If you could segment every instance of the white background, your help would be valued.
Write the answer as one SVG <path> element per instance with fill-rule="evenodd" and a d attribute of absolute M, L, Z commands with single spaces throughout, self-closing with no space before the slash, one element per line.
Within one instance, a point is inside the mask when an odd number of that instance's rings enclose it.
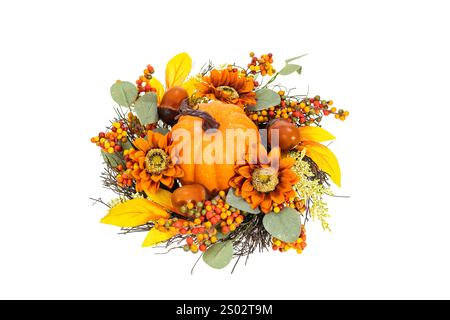
<path fill-rule="evenodd" d="M 368 298 L 450 298 L 450 284 L 448 175 L 449 57 L 448 31 L 450 27 L 447 1 L 192 1 L 2 1 L 0 5 L 1 170 L 0 215 L 0 298 L 127 298 L 180 299 L 233 298 L 255 299 Z M 284 59 L 303 53 L 310 53 L 301 61 L 305 71 L 301 77 L 291 76 L 285 80 L 304 94 L 309 84 L 310 92 L 335 101 L 335 105 L 350 110 L 351 115 L 345 123 L 329 118 L 323 125 L 338 137 L 331 147 L 340 160 L 343 176 L 342 188 L 336 194 L 351 195 L 350 199 L 330 199 L 333 234 L 322 232 L 319 225 L 308 226 L 308 248 L 302 255 L 273 253 L 252 256 L 247 266 L 240 265 L 231 276 L 230 268 L 217 271 L 201 263 L 191 277 L 190 270 L 197 257 L 181 252 L 159 257 L 154 250 L 140 247 L 145 234 L 117 236 L 117 228 L 97 223 L 105 212 L 101 205 L 92 206 L 89 197 L 111 198 L 112 194 L 102 189 L 98 176 L 102 167 L 98 149 L 88 140 L 106 125 L 114 113 L 108 87 L 117 79 L 134 81 L 148 63 L 154 64 L 161 79 L 166 61 L 176 53 L 186 50 L 194 58 L 196 71 L 207 61 L 247 63 L 247 53 L 252 50 L 260 54 L 273 52 L 276 67 L 281 67 Z"/>

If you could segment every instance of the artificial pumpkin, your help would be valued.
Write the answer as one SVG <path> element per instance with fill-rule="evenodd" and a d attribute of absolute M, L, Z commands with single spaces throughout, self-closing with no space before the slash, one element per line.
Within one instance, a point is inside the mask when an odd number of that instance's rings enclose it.
<path fill-rule="evenodd" d="M 201 121 L 201 118 L 188 115 L 183 115 L 173 127 L 172 132 L 181 129 L 187 130 L 191 136 L 190 163 L 185 163 L 181 162 L 181 166 L 184 171 L 184 176 L 180 179 L 183 184 L 189 184 L 198 183 L 204 185 L 209 192 L 214 193 L 221 190 L 225 190 L 229 188 L 228 182 L 230 178 L 234 176 L 234 166 L 238 159 L 243 159 L 248 152 L 250 140 L 246 138 L 245 145 L 245 150 L 238 150 L 237 145 L 237 137 L 234 137 L 234 148 L 227 148 L 226 133 L 227 129 L 242 129 L 244 133 L 248 130 L 255 130 L 257 139 L 256 144 L 259 145 L 260 139 L 257 126 L 249 119 L 241 107 L 231 104 L 225 104 L 219 101 L 212 102 L 198 105 L 198 110 L 206 112 L 212 116 L 219 124 L 219 130 L 223 138 L 223 163 L 209 162 L 205 163 L 205 161 L 195 164 L 194 159 L 203 159 L 209 154 L 208 152 L 213 147 L 209 145 L 215 142 L 214 138 L 211 137 L 212 133 L 202 131 L 202 144 L 194 141 L 194 134 L 195 122 Z M 175 147 L 182 145 L 182 141 L 175 142 Z M 182 157 L 185 150 L 184 149 L 179 153 Z M 230 158 L 232 161 L 225 160 Z"/>
<path fill-rule="evenodd" d="M 189 185 L 185 185 L 178 188 L 172 193 L 171 197 L 171 201 L 175 210 L 179 213 L 181 212 L 181 207 L 192 201 L 196 203 L 200 201 L 202 202 L 206 200 L 207 196 L 207 192 L 204 186 L 199 184 L 191 184 Z"/>

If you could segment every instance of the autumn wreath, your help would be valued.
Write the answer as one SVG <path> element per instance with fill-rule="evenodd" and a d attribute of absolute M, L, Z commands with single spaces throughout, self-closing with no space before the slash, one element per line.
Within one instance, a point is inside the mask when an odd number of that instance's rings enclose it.
<path fill-rule="evenodd" d="M 349 112 L 333 107 L 333 101 L 297 94 L 275 82 L 279 77 L 302 72 L 301 66 L 293 62 L 303 56 L 286 60 L 285 66 L 278 71 L 274 70 L 272 53 L 258 57 L 250 52 L 250 61 L 245 68 L 232 63 L 218 66 L 208 63 L 196 74 L 191 75 L 192 61 L 188 54 L 180 53 L 167 62 L 164 85 L 154 77 L 154 68 L 149 64 L 136 82 L 116 81 L 111 88 L 111 96 L 117 104 L 115 108 L 116 116 L 108 127 L 90 140 L 101 148 L 105 166 L 101 177 L 105 187 L 115 192 L 119 197 L 109 202 L 94 199 L 108 207 L 108 213 L 100 222 L 120 227 L 122 233 L 147 232 L 143 247 L 162 245 L 170 250 L 178 248 L 194 253 L 201 252 L 204 261 L 213 268 L 223 268 L 234 258 L 247 258 L 251 253 L 268 249 L 284 252 L 292 249 L 301 254 L 306 246 L 306 224 L 310 219 L 320 221 L 324 229 L 331 230 L 327 221 L 329 215 L 324 196 L 331 195 L 330 180 L 340 187 L 341 174 L 337 159 L 324 143 L 335 137 L 321 127 L 322 117 L 332 115 L 337 119 L 345 120 Z"/>

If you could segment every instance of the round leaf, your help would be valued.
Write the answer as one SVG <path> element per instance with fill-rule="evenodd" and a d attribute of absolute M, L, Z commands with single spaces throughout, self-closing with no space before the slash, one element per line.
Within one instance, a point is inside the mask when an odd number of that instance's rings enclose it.
<path fill-rule="evenodd" d="M 142 125 L 145 125 L 157 122 L 158 120 L 157 101 L 157 97 L 156 93 L 151 92 L 139 97 L 134 106 L 134 109 Z"/>
<path fill-rule="evenodd" d="M 156 128 L 151 131 L 156 132 L 157 132 L 163 135 L 165 135 L 170 132 L 169 131 L 167 128 Z"/>
<path fill-rule="evenodd" d="M 248 106 L 247 109 L 251 111 L 257 111 L 266 109 L 272 106 L 276 106 L 276 105 L 280 104 L 281 100 L 279 94 L 272 90 L 265 88 L 264 88 L 257 91 L 256 92 L 256 105 L 252 106 Z"/>
<path fill-rule="evenodd" d="M 227 203 L 231 206 L 236 208 L 242 211 L 247 212 L 253 214 L 257 214 L 261 212 L 258 208 L 254 209 L 241 197 L 236 196 L 235 193 L 235 189 L 231 188 L 230 188 L 227 195 L 226 199 L 226 203 Z"/>
<path fill-rule="evenodd" d="M 286 64 L 284 68 L 279 71 L 279 74 L 282 75 L 288 75 L 298 71 L 301 70 L 301 66 L 300 65 L 292 64 Z"/>
<path fill-rule="evenodd" d="M 123 160 L 119 155 L 118 153 L 109 153 L 102 150 L 101 149 L 101 153 L 104 160 L 106 164 L 113 168 L 115 168 L 119 165 L 122 164 L 124 164 Z"/>
<path fill-rule="evenodd" d="M 137 89 L 135 85 L 129 82 L 123 81 L 118 81 L 111 86 L 110 91 L 112 97 L 115 102 L 121 106 L 129 107 L 133 104 L 137 97 L 138 93 Z"/>
<path fill-rule="evenodd" d="M 210 266 L 217 269 L 221 269 L 228 265 L 232 259 L 233 253 L 233 246 L 232 241 L 227 241 L 223 242 L 219 242 L 209 247 L 205 252 L 203 256 L 203 260 Z"/>
<path fill-rule="evenodd" d="M 271 212 L 271 213 L 265 215 L 263 219 L 263 223 L 264 227 L 272 236 L 285 242 L 294 242 L 299 237 L 301 230 L 301 218 L 299 212 L 291 208 L 286 207 L 278 213 Z"/>

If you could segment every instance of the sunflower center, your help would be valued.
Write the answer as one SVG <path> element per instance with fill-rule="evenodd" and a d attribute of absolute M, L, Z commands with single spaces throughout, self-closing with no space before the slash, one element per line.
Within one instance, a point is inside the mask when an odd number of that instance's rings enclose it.
<path fill-rule="evenodd" d="M 167 168 L 168 164 L 168 156 L 167 154 L 164 150 L 156 148 L 158 149 L 153 149 L 149 150 L 146 156 L 145 161 L 145 165 L 147 172 L 154 174 L 158 174 L 165 170 Z"/>
<path fill-rule="evenodd" d="M 224 92 L 228 97 L 228 98 L 232 100 L 237 99 L 239 98 L 239 94 L 233 87 L 227 86 L 221 86 L 217 87 L 217 90 Z"/>
<path fill-rule="evenodd" d="M 263 193 L 274 191 L 279 182 L 277 171 L 272 168 L 258 168 L 253 171 L 252 176 L 252 184 L 255 189 L 260 192 L 265 192 Z"/>

